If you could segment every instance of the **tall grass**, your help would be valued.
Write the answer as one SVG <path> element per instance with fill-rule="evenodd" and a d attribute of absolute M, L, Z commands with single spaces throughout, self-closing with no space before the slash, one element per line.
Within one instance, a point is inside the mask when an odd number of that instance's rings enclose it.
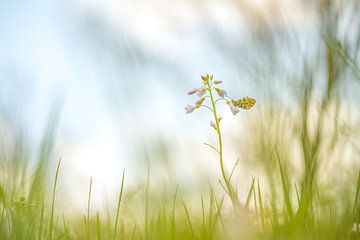
<path fill-rule="evenodd" d="M 307 120 L 311 110 L 311 86 L 305 89 L 301 115 L 290 123 L 301 127 L 292 133 L 291 141 L 283 136 L 275 122 L 282 119 L 281 113 L 265 122 L 260 117 L 254 122 L 258 127 L 259 137 L 253 132 L 251 145 L 257 148 L 257 153 L 252 155 L 268 174 L 261 174 L 254 176 L 248 187 L 240 208 L 236 206 L 231 198 L 235 196 L 240 203 L 238 188 L 232 186 L 235 195 L 231 196 L 226 185 L 219 191 L 218 186 L 213 186 L 205 192 L 193 193 L 191 199 L 182 192 L 187 187 L 178 184 L 159 201 L 152 197 L 153 193 L 150 180 L 151 171 L 149 170 L 142 188 L 135 190 L 126 188 L 125 169 L 122 174 L 117 202 L 109 211 L 97 211 L 94 215 L 91 210 L 91 200 L 93 195 L 98 193 L 93 191 L 94 180 L 90 177 L 86 213 L 69 220 L 56 207 L 56 200 L 61 198 L 56 190 L 61 179 L 61 159 L 57 164 L 55 169 L 36 165 L 21 172 L 31 177 L 28 185 L 21 187 L 23 177 L 18 175 L 18 182 L 13 182 L 13 170 L 17 173 L 19 168 L 25 167 L 26 162 L 18 162 L 16 168 L 0 169 L 9 173 L 1 177 L 0 187 L 0 239 L 112 239 L 230 239 L 360 239 L 360 170 L 356 169 L 341 174 L 346 185 L 338 184 L 330 179 L 325 186 L 319 179 L 328 159 L 328 148 L 343 148 L 341 137 L 330 138 L 334 132 L 326 133 L 327 139 L 321 129 L 322 124 L 329 124 L 322 115 L 326 113 L 335 98 L 326 96 L 317 116 L 317 120 L 310 123 L 316 126 L 313 131 Z M 301 174 L 294 172 L 291 159 L 292 154 L 288 150 L 299 147 L 304 153 L 297 164 L 302 164 Z M 241 165 L 239 158 L 226 176 L 227 182 L 235 178 L 235 169 Z M 261 131 L 261 127 L 274 128 L 279 136 L 266 136 L 266 131 Z M 56 172 L 50 185 L 46 183 L 52 174 L 39 174 L 39 169 L 45 172 Z M 141 201 L 130 199 L 130 191 L 136 191 Z M 39 185 L 34 187 L 34 178 Z M 45 159 L 37 163 L 42 165 Z M 84 222 L 85 228 L 79 227 Z M 337 120 L 330 123 L 338 124 Z M 34 189 L 42 192 L 37 194 Z M 254 151 L 250 146 L 249 151 Z"/>
<path fill-rule="evenodd" d="M 122 239 L 140 240 L 191 239 L 229 239 L 360 239 L 360 186 L 359 153 L 353 149 L 360 149 L 351 138 L 351 133 L 358 138 L 359 132 L 357 126 L 359 119 L 354 124 L 345 102 L 346 89 L 359 83 L 359 66 L 356 55 L 348 51 L 348 46 L 337 39 L 330 14 L 326 15 L 323 11 L 319 21 L 322 27 L 320 50 L 315 66 L 304 62 L 304 69 L 298 86 L 284 86 L 295 98 L 295 103 L 283 103 L 271 97 L 259 103 L 250 122 L 246 126 L 250 131 L 248 140 L 242 135 L 240 140 L 221 136 L 219 116 L 216 111 L 214 97 L 210 96 L 219 148 L 209 145 L 219 156 L 219 183 L 201 192 L 184 193 L 187 186 L 178 183 L 160 197 L 153 197 L 158 193 L 150 186 L 160 184 L 150 181 L 152 173 L 149 169 L 143 185 L 133 189 L 126 185 L 125 169 L 122 174 L 119 192 L 115 205 L 103 211 L 92 211 L 92 197 L 98 193 L 93 188 L 94 181 L 90 178 L 86 212 L 70 218 L 64 216 L 56 203 L 63 197 L 56 191 L 61 181 L 61 159 L 53 169 L 55 134 L 58 115 L 52 115 L 35 161 L 30 161 L 27 155 L 24 136 L 15 134 L 15 141 L 11 147 L 2 146 L 0 158 L 0 239 L 24 240 L 65 239 L 109 240 Z M 236 171 L 239 167 L 252 169 L 255 164 L 257 168 L 245 191 L 234 183 L 241 180 Z M 228 170 L 222 147 L 225 143 L 239 148 L 239 160 Z M 321 1 L 320 6 L 328 10 L 332 7 L 331 1 Z M 345 77 L 355 82 L 345 84 L 341 81 Z M 351 159 L 347 166 L 342 163 Z M 321 75 L 317 69 L 322 69 Z"/>

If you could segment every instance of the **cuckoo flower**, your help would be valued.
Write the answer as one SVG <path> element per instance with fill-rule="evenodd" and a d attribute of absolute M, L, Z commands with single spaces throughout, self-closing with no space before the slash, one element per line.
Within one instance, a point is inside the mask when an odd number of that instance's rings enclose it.
<path fill-rule="evenodd" d="M 223 98 L 227 95 L 227 91 L 219 88 L 215 88 L 215 90 L 219 96 Z"/>
<path fill-rule="evenodd" d="M 199 99 L 195 102 L 196 107 L 202 106 L 200 105 L 204 102 L 205 98 L 206 97 L 203 97 Z"/>
<path fill-rule="evenodd" d="M 188 95 L 192 95 L 196 93 L 197 91 L 198 93 L 198 89 L 196 88 L 193 89 L 188 92 Z"/>
<path fill-rule="evenodd" d="M 206 93 L 207 89 L 204 87 L 200 87 L 202 88 L 195 88 L 189 91 L 188 90 L 188 95 L 192 95 L 196 93 L 197 93 L 198 96 L 201 97 Z"/>
<path fill-rule="evenodd" d="M 201 97 L 206 93 L 207 89 L 205 87 L 201 87 L 197 92 L 198 97 Z"/>
<path fill-rule="evenodd" d="M 240 112 L 239 111 L 239 110 L 237 106 L 236 107 L 232 101 L 227 101 L 227 105 L 228 104 L 230 109 L 234 116 L 235 115 Z"/>
<path fill-rule="evenodd" d="M 233 115 L 235 115 L 240 112 L 239 108 L 248 109 L 254 106 L 256 101 L 255 99 L 248 97 L 243 98 L 236 100 L 228 97 L 226 90 L 219 88 L 213 86 L 223 82 L 220 80 L 214 80 L 212 75 L 207 74 L 201 76 L 202 82 L 202 88 L 195 88 L 187 93 L 188 95 L 192 95 L 196 93 L 200 98 L 195 102 L 195 106 L 189 104 L 185 109 L 187 113 L 191 113 L 197 108 L 203 107 L 209 109 L 213 116 L 213 121 L 210 121 L 210 126 L 215 129 L 218 136 L 218 148 L 213 147 L 210 145 L 212 148 L 218 152 L 220 161 L 220 166 L 223 182 L 226 185 L 223 185 L 232 202 L 235 208 L 240 206 L 238 197 L 235 188 L 231 182 L 230 178 L 224 166 L 223 157 L 222 137 L 221 133 L 220 124 L 219 124 L 222 118 L 218 114 L 217 104 L 223 100 L 227 103 Z M 204 103 L 207 98 L 209 105 Z M 215 91 L 219 97 L 215 96 Z"/>
<path fill-rule="evenodd" d="M 189 114 L 193 112 L 196 108 L 196 107 L 191 105 L 187 105 L 187 107 L 185 107 L 186 113 Z"/>

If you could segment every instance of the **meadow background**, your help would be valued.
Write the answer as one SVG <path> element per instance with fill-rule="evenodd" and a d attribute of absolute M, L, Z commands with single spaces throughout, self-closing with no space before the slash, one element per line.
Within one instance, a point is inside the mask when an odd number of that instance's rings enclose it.
<path fill-rule="evenodd" d="M 356 0 L 251 0 L 200 0 L 168 1 L 131 0 L 25 1 L 0 1 L 0 239 L 360 239 L 360 107 L 360 3 Z M 221 108 L 225 167 L 229 173 L 238 159 L 232 178 L 242 209 L 235 209 L 218 181 L 221 177 L 217 153 L 203 143 L 217 146 L 217 136 L 208 124 L 212 114 L 202 110 L 186 115 L 184 106 L 193 101 L 187 94 L 188 90 L 201 85 L 200 75 L 209 73 L 224 81 L 222 85 L 232 97 L 252 96 L 258 100 L 256 106 L 233 117 L 226 105 Z"/>

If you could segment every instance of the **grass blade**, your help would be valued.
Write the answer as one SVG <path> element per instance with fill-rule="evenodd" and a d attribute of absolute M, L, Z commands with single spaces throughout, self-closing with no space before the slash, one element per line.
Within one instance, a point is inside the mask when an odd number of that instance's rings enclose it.
<path fill-rule="evenodd" d="M 90 179 L 89 193 L 88 197 L 87 210 L 87 229 L 86 227 L 87 240 L 91 239 L 90 238 L 90 206 L 91 200 L 92 184 L 92 176 Z"/>
<path fill-rule="evenodd" d="M 248 193 L 247 198 L 245 205 L 246 210 L 249 206 L 251 198 L 251 196 L 254 190 L 254 185 L 255 177 L 254 179 L 253 177 L 252 182 L 250 189 Z"/>
<path fill-rule="evenodd" d="M 114 240 L 116 239 L 117 227 L 118 223 L 119 215 L 120 208 L 123 195 L 124 184 L 125 170 L 124 168 L 122 176 L 121 186 L 118 199 L 117 209 L 115 222 L 114 229 L 113 238 Z"/>
<path fill-rule="evenodd" d="M 48 239 L 51 240 L 52 240 L 53 222 L 54 213 L 55 201 L 56 190 L 58 178 L 59 171 L 61 162 L 61 157 L 60 160 L 58 162 L 54 183 L 52 198 L 51 212 L 50 215 L 49 233 Z"/>
<path fill-rule="evenodd" d="M 186 202 L 183 202 L 183 206 L 186 214 L 186 216 L 189 226 L 191 233 L 193 239 L 195 239 L 194 229 L 193 228 L 189 213 L 188 209 L 185 203 Z"/>

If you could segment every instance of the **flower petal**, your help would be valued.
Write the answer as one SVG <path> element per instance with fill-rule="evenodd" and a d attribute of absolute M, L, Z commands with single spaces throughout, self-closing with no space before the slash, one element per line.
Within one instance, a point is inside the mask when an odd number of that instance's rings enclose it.
<path fill-rule="evenodd" d="M 198 89 L 197 93 L 198 91 L 197 95 L 200 97 L 201 97 L 206 93 L 207 89 L 204 87 L 202 87 L 199 89 Z"/>
<path fill-rule="evenodd" d="M 195 88 L 193 89 L 189 91 L 188 90 L 188 95 L 192 95 L 196 93 L 197 91 L 197 89 Z"/>
<path fill-rule="evenodd" d="M 196 107 L 191 105 L 187 105 L 187 107 L 185 107 L 186 113 L 187 114 L 189 114 L 193 112 L 196 108 Z"/>
<path fill-rule="evenodd" d="M 204 102 L 205 98 L 203 97 L 201 98 L 195 102 L 195 106 L 199 106 Z"/>
<path fill-rule="evenodd" d="M 234 102 L 229 101 L 228 104 L 232 113 L 234 114 L 232 115 L 237 115 L 235 114 L 239 113 L 239 109 L 232 103 Z"/>
<path fill-rule="evenodd" d="M 223 89 L 217 88 L 215 88 L 215 90 L 219 96 L 223 98 L 224 97 L 227 95 L 227 91 Z"/>

